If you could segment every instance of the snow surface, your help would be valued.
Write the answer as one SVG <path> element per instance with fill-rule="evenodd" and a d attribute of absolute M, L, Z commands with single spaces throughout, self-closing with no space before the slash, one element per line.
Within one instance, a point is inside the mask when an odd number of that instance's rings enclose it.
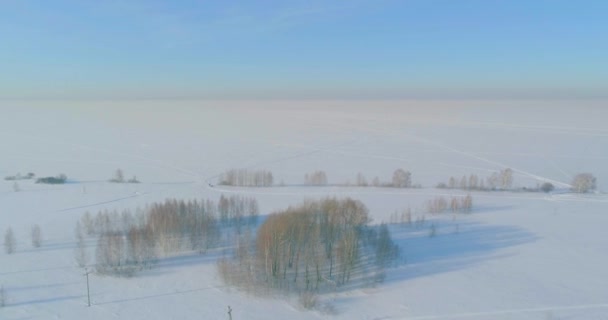
<path fill-rule="evenodd" d="M 0 254 L 0 281 L 7 295 L 7 306 L 0 309 L 0 319 L 227 319 L 228 304 L 234 319 L 608 319 L 608 237 L 608 195 L 603 192 L 608 176 L 608 109 L 603 101 L 306 101 L 128 101 L 86 101 L 20 102 L 2 101 L 0 112 L 3 124 L 0 130 L 0 176 L 34 171 L 39 177 L 67 173 L 70 182 L 59 186 L 37 185 L 30 181 L 18 181 L 21 192 L 13 192 L 13 182 L 0 180 L 0 232 L 12 226 L 18 241 L 15 255 Z M 86 307 L 86 281 L 74 260 L 74 225 L 84 212 L 140 207 L 169 198 L 217 200 L 221 194 L 238 193 L 257 197 L 263 215 L 309 199 L 332 195 L 358 198 L 368 206 L 375 223 L 388 222 L 393 211 L 412 208 L 415 218 L 424 215 L 428 222 L 424 228 L 392 226 L 393 236 L 402 249 L 405 261 L 389 270 L 385 284 L 321 295 L 326 310 L 306 311 L 300 308 L 295 297 L 259 297 L 225 286 L 216 274 L 215 259 L 222 253 L 192 254 L 163 258 L 155 268 L 128 279 L 91 275 L 91 307 Z M 434 189 L 435 184 L 473 173 L 484 176 L 508 167 L 515 171 L 515 187 L 532 187 L 549 180 L 559 188 L 552 194 L 528 192 L 472 192 L 475 208 L 472 215 L 426 215 L 425 202 L 438 195 L 465 195 L 463 191 Z M 214 187 L 218 174 L 229 168 L 270 169 L 282 187 L 262 188 Z M 338 186 L 354 179 L 359 171 L 370 180 L 375 176 L 387 181 L 398 167 L 409 170 L 421 189 L 364 188 Z M 598 179 L 598 192 L 580 195 L 567 192 L 568 183 L 577 172 L 592 172 Z M 304 173 L 326 170 L 330 187 L 302 187 Z M 141 184 L 113 184 L 106 182 L 118 167 L 129 177 L 136 174 Z M 29 229 L 35 222 L 42 227 L 43 245 L 39 249 L 30 246 Z M 437 237 L 429 237 L 429 225 L 437 225 Z"/>

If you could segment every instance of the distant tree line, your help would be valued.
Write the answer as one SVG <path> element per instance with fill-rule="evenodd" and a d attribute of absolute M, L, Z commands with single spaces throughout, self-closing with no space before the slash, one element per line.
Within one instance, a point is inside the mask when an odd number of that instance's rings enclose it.
<path fill-rule="evenodd" d="M 378 177 L 373 178 L 370 183 L 363 174 L 359 172 L 356 176 L 354 186 L 365 187 L 371 186 L 378 187 L 409 188 L 415 187 L 412 182 L 412 173 L 398 167 L 393 173 L 391 180 L 382 182 Z M 314 186 L 327 185 L 328 181 L 327 174 L 323 170 L 318 170 L 311 173 L 307 173 L 304 178 L 304 184 Z M 352 185 L 349 181 L 345 185 Z"/>
<path fill-rule="evenodd" d="M 464 175 L 459 179 L 453 176 L 449 178 L 447 183 L 440 183 L 436 186 L 439 188 L 470 190 L 481 190 L 485 191 L 500 190 L 510 190 L 513 185 L 514 174 L 512 169 L 508 168 L 493 173 L 488 177 L 484 178 L 472 173 L 468 176 Z"/>
<path fill-rule="evenodd" d="M 48 184 L 64 184 L 67 180 L 67 176 L 64 174 L 60 174 L 55 177 L 46 177 L 38 178 L 36 181 L 36 183 Z"/>
<path fill-rule="evenodd" d="M 471 195 L 468 195 L 464 197 L 453 197 L 449 200 L 442 196 L 435 197 L 427 202 L 427 211 L 430 213 L 442 213 L 449 209 L 453 213 L 468 213 L 472 211 L 473 205 L 473 199 Z"/>
<path fill-rule="evenodd" d="M 260 187 L 269 187 L 273 185 L 274 180 L 272 172 L 265 170 L 236 169 L 235 169 L 231 169 L 219 175 L 218 184 L 222 185 L 233 186 Z"/>
<path fill-rule="evenodd" d="M 125 179 L 124 176 L 122 169 L 117 169 L 114 174 L 114 177 L 109 180 L 109 182 L 118 183 L 140 183 L 140 182 L 135 175 L 133 177 L 129 179 Z"/>
<path fill-rule="evenodd" d="M 306 174 L 304 179 L 305 181 L 305 185 L 318 186 L 327 185 L 328 181 L 327 180 L 327 176 L 325 172 L 320 170 L 318 170 L 308 174 Z"/>
<path fill-rule="evenodd" d="M 20 173 L 15 174 L 17 175 L 10 176 L 6 176 L 4 179 L 8 181 L 23 180 L 30 180 L 34 178 L 35 176 L 35 174 L 31 172 L 30 172 L 25 175 L 21 175 Z"/>

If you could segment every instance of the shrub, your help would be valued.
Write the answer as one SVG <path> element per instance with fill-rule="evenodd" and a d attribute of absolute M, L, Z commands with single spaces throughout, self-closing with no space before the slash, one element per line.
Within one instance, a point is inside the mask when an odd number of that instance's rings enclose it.
<path fill-rule="evenodd" d="M 548 182 L 544 182 L 540 187 L 540 190 L 546 193 L 548 193 L 554 190 L 554 185 Z"/>

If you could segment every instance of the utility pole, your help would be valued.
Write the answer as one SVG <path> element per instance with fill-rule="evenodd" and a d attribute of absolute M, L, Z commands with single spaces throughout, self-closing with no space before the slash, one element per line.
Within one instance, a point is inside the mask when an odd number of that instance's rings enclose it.
<path fill-rule="evenodd" d="M 87 290 L 88 306 L 89 307 L 91 306 L 90 297 L 90 292 L 89 279 L 89 275 L 91 272 L 87 269 L 89 268 L 85 268 L 85 273 L 87 286 Z"/>

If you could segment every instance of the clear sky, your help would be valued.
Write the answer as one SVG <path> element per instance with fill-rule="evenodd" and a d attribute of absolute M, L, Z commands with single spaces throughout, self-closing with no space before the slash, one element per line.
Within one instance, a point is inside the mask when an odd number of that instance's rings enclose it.
<path fill-rule="evenodd" d="M 173 0 L 0 0 L 0 99 L 88 98 L 100 99 L 143 98 L 366 98 L 608 98 L 608 1 L 512 0 L 315 0 L 239 1 Z"/>

